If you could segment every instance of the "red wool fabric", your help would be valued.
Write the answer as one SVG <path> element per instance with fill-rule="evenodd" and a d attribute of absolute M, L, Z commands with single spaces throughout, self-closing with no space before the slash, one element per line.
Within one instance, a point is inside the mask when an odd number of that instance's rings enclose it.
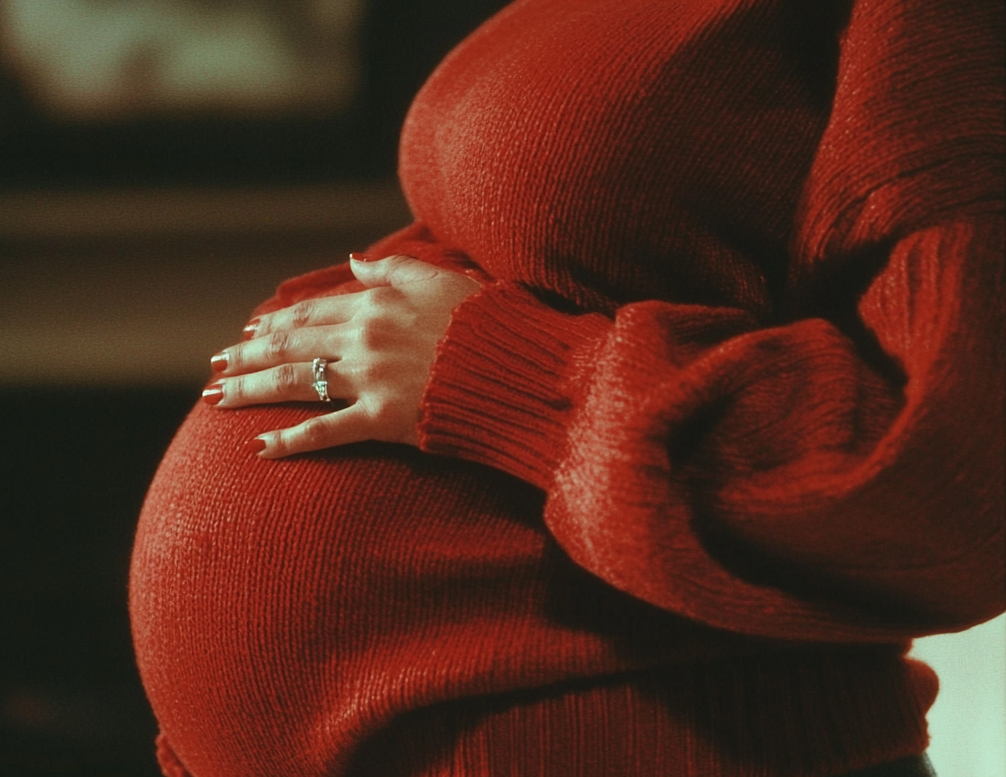
<path fill-rule="evenodd" d="M 131 576 L 131 613 L 139 668 L 162 731 L 158 756 L 169 777 L 353 777 L 357 775 L 826 777 L 924 751 L 925 713 L 936 695 L 936 675 L 905 656 L 912 637 L 967 628 L 1006 610 L 1004 559 L 1003 5 L 997 1 L 518 0 L 480 28 L 445 60 L 416 98 L 403 131 L 399 174 L 417 222 L 370 249 L 485 271 L 484 288 L 455 309 L 422 401 L 421 450 L 371 442 L 278 461 L 260 461 L 242 448 L 249 438 L 323 412 L 317 405 L 265 406 L 228 413 L 197 406 L 167 452 L 140 517 Z M 360 288 L 341 265 L 287 282 L 261 310 Z"/>

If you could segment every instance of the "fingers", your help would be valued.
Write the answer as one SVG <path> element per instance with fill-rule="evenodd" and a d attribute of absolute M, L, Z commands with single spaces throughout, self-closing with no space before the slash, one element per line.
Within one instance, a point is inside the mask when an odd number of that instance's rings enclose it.
<path fill-rule="evenodd" d="M 252 449 L 262 458 L 278 458 L 366 440 L 374 439 L 373 420 L 360 401 L 342 410 L 332 413 L 318 416 L 291 428 L 266 433 L 254 439 Z"/>
<path fill-rule="evenodd" d="M 400 286 L 421 281 L 428 281 L 441 275 L 446 272 L 435 266 L 407 256 L 399 255 L 390 256 L 377 261 L 356 259 L 356 255 L 351 255 L 351 268 L 354 275 L 359 281 L 369 288 L 381 286 Z"/>
<path fill-rule="evenodd" d="M 305 300 L 289 307 L 253 319 L 242 329 L 243 339 L 249 340 L 266 336 L 278 331 L 344 323 L 351 318 L 360 300 L 356 293 Z M 354 275 L 367 287 L 396 286 L 419 281 L 432 279 L 445 273 L 441 269 L 408 256 L 396 255 L 381 259 L 365 254 L 353 254 L 350 259 Z"/>
<path fill-rule="evenodd" d="M 243 328 L 243 339 L 249 340 L 266 336 L 275 332 L 280 331 L 343 323 L 351 319 L 356 303 L 355 295 L 349 294 L 305 300 L 294 305 L 254 319 Z"/>
<path fill-rule="evenodd" d="M 313 326 L 290 330 L 279 330 L 262 337 L 256 337 L 248 342 L 231 347 L 214 356 L 211 360 L 212 368 L 222 377 L 244 374 L 290 363 L 309 362 L 318 357 L 334 359 L 345 351 L 346 334 L 337 326 Z"/>
<path fill-rule="evenodd" d="M 298 401 L 320 402 L 319 396 L 314 384 L 314 375 L 311 363 L 287 363 L 269 369 L 219 380 L 203 391 L 203 401 L 223 409 L 237 408 L 257 404 Z M 339 363 L 329 363 L 325 371 L 328 387 L 328 396 L 334 400 L 346 400 L 354 398 L 354 392 L 349 380 L 337 369 Z"/>

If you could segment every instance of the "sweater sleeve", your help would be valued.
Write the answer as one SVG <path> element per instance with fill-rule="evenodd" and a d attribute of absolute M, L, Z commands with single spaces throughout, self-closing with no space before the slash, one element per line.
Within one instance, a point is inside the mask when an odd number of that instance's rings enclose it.
<path fill-rule="evenodd" d="M 966 628 L 1006 610 L 1004 571 L 1004 332 L 1001 12 L 974 14 L 948 3 L 862 2 L 855 5 L 846 31 L 832 116 L 804 190 L 791 259 L 791 292 L 803 300 L 804 314 L 767 329 L 742 310 L 656 300 L 625 305 L 613 315 L 560 313 L 514 283 L 491 284 L 457 308 L 437 357 L 422 405 L 421 448 L 502 469 L 547 491 L 545 524 L 574 561 L 617 588 L 670 611 L 725 630 L 776 638 L 831 641 L 887 641 Z M 860 287 L 842 278 L 866 277 Z"/>

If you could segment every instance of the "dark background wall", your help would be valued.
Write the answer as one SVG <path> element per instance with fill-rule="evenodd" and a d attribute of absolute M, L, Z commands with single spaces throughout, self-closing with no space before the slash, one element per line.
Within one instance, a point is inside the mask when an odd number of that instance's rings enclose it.
<path fill-rule="evenodd" d="M 407 221 L 408 214 L 393 182 L 397 133 L 411 96 L 448 49 L 503 3 L 497 0 L 371 0 L 363 28 L 363 88 L 348 111 L 326 115 L 255 118 L 195 116 L 83 124 L 55 120 L 34 104 L 11 71 L 0 71 L 0 428 L 4 442 L 0 444 L 0 777 L 145 777 L 158 775 L 151 745 L 156 728 L 134 667 L 126 608 L 126 584 L 133 531 L 145 489 L 176 427 L 199 395 L 209 354 L 234 341 L 249 310 L 285 277 L 332 263 Z"/>
<path fill-rule="evenodd" d="M 119 775 L 133 777 L 157 774 L 150 746 L 156 729 L 135 672 L 126 613 L 126 576 L 132 533 L 145 488 L 170 435 L 192 401 L 191 391 L 100 387 L 87 389 L 33 387 L 0 392 L 0 426 L 9 440 L 0 470 L 0 545 L 2 549 L 0 617 L 5 635 L 0 646 L 2 725 L 0 729 L 0 773 L 6 777 L 26 775 Z"/>

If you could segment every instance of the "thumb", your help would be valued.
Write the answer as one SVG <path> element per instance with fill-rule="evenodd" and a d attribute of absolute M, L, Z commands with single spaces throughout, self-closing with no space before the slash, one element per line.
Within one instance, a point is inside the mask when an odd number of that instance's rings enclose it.
<path fill-rule="evenodd" d="M 351 258 L 351 269 L 355 277 L 365 286 L 369 288 L 380 286 L 399 286 L 420 281 L 429 280 L 440 274 L 439 268 L 408 256 L 394 255 L 381 259 L 373 260 L 365 255 L 353 254 Z"/>

